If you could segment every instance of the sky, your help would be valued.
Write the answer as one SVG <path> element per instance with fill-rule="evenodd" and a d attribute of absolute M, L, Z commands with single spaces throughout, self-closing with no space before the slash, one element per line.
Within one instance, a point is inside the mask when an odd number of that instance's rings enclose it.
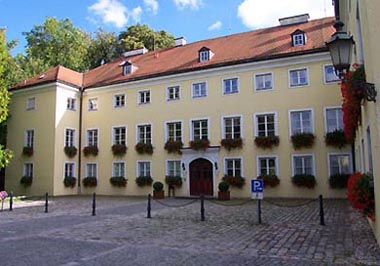
<path fill-rule="evenodd" d="M 332 0 L 0 0 L 0 28 L 6 28 L 7 41 L 17 39 L 19 44 L 12 52 L 12 54 L 23 53 L 26 45 L 25 37 L 22 33 L 31 31 L 34 25 L 42 25 L 47 17 L 54 17 L 60 20 L 68 18 L 72 21 L 73 25 L 89 33 L 93 33 L 100 28 L 110 32 L 118 33 L 137 23 L 146 24 L 154 30 L 163 30 L 167 31 L 176 37 L 185 37 L 188 43 L 211 38 L 262 28 L 279 25 L 278 18 L 308 13 L 312 19 L 328 16 L 333 16 Z"/>

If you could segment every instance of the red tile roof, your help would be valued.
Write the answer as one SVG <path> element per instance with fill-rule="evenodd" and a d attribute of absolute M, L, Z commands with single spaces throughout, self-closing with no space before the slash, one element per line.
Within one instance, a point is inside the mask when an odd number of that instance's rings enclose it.
<path fill-rule="evenodd" d="M 334 21 L 334 17 L 328 17 L 307 22 L 285 26 L 279 26 L 251 31 L 227 36 L 195 42 L 181 46 L 167 48 L 146 53 L 126 58 L 123 56 L 111 62 L 84 73 L 83 83 L 81 83 L 81 74 L 59 66 L 50 70 L 46 71 L 47 75 L 46 79 L 38 79 L 39 76 L 32 78 L 24 83 L 17 84 L 15 88 L 34 85 L 45 81 L 50 80 L 49 73 L 53 76 L 51 80 L 54 80 L 54 73 L 57 72 L 55 80 L 58 80 L 78 86 L 82 85 L 86 88 L 125 82 L 133 80 L 178 73 L 246 62 L 251 62 L 269 59 L 323 51 L 327 51 L 325 43 L 335 31 L 333 27 Z M 307 37 L 307 43 L 303 46 L 292 46 L 291 35 L 295 30 L 301 30 L 305 32 Z M 203 63 L 198 61 L 198 51 L 203 47 L 208 47 L 214 54 L 211 60 Z M 130 74 L 123 76 L 121 63 L 128 60 L 139 69 Z"/>

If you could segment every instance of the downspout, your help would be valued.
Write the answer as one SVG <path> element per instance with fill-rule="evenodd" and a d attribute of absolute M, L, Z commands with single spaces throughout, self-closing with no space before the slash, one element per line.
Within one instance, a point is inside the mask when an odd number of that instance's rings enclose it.
<path fill-rule="evenodd" d="M 82 127 L 83 99 L 83 94 L 84 90 L 83 83 L 83 73 L 82 75 L 82 85 L 79 89 L 80 94 L 79 101 L 79 134 L 78 145 L 78 172 L 77 174 L 78 178 L 78 182 L 77 193 L 80 194 L 81 194 L 81 171 L 82 151 Z"/>

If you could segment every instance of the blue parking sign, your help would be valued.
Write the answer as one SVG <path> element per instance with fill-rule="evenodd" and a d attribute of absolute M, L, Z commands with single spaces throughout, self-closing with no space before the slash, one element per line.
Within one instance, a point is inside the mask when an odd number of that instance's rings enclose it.
<path fill-rule="evenodd" d="M 264 188 L 264 183 L 262 179 L 252 179 L 251 182 L 251 189 L 252 193 L 262 193 Z"/>

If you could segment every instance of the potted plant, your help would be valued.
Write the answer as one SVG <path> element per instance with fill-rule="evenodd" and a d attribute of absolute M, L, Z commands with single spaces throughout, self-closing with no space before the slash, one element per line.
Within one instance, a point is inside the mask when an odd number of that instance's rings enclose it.
<path fill-rule="evenodd" d="M 277 136 L 257 136 L 254 141 L 256 146 L 263 149 L 270 149 L 274 147 L 279 145 L 279 137 Z"/>
<path fill-rule="evenodd" d="M 63 181 L 65 187 L 69 187 L 74 188 L 74 187 L 76 184 L 76 178 L 72 176 L 65 176 L 65 177 Z"/>
<path fill-rule="evenodd" d="M 243 142 L 241 138 L 233 138 L 229 137 L 221 140 L 221 145 L 229 151 L 232 149 L 242 148 Z"/>
<path fill-rule="evenodd" d="M 31 186 L 33 179 L 33 177 L 31 176 L 23 176 L 20 181 L 20 184 L 24 186 L 25 187 Z"/>
<path fill-rule="evenodd" d="M 210 141 L 207 139 L 197 139 L 189 142 L 189 147 L 190 145 L 191 149 L 198 151 L 204 151 L 208 149 L 210 145 Z"/>
<path fill-rule="evenodd" d="M 82 182 L 83 182 L 84 187 L 96 187 L 97 185 L 97 179 L 96 177 L 92 177 L 91 176 L 83 178 Z"/>
<path fill-rule="evenodd" d="M 153 198 L 156 199 L 163 199 L 164 197 L 164 189 L 163 191 L 164 186 L 162 182 L 158 181 L 157 181 L 153 183 Z"/>
<path fill-rule="evenodd" d="M 242 188 L 245 183 L 245 178 L 240 176 L 231 176 L 225 175 L 222 180 L 230 184 L 231 186 L 239 188 Z"/>
<path fill-rule="evenodd" d="M 76 156 L 77 152 L 77 148 L 74 146 L 65 146 L 64 149 L 65 154 L 70 158 L 74 158 L 72 157 Z"/>
<path fill-rule="evenodd" d="M 152 184 L 153 180 L 151 176 L 140 176 L 138 177 L 137 177 L 135 181 L 136 181 L 136 182 L 139 187 L 146 186 L 150 186 Z"/>
<path fill-rule="evenodd" d="M 314 188 L 316 184 L 316 180 L 314 176 L 315 175 L 301 174 L 297 174 L 292 177 L 292 183 L 299 187 L 305 187 L 310 189 Z"/>
<path fill-rule="evenodd" d="M 135 151 L 136 149 L 137 153 L 142 154 L 149 154 L 149 155 L 153 154 L 153 149 L 154 149 L 151 143 L 148 143 L 140 142 L 135 145 Z"/>
<path fill-rule="evenodd" d="M 256 178 L 258 179 L 262 179 L 264 182 L 264 187 L 274 187 L 278 186 L 280 182 L 280 181 L 276 174 L 275 176 L 274 174 L 272 175 L 261 175 Z"/>
<path fill-rule="evenodd" d="M 125 177 L 121 176 L 113 176 L 115 177 L 111 177 L 110 180 L 111 185 L 115 186 L 116 187 L 126 187 L 127 183 L 127 179 Z"/>
<path fill-rule="evenodd" d="M 176 187 L 174 186 L 181 187 L 182 185 L 182 178 L 179 176 L 166 176 L 165 179 L 166 184 L 169 186 Z"/>
<path fill-rule="evenodd" d="M 125 144 L 115 144 L 111 147 L 113 154 L 113 155 L 118 156 L 122 156 L 126 154 L 127 148 Z"/>
<path fill-rule="evenodd" d="M 331 188 L 336 189 L 343 189 L 347 187 L 348 178 L 351 176 L 348 174 L 334 174 L 336 175 L 331 175 L 329 178 L 329 184 Z"/>
<path fill-rule="evenodd" d="M 218 195 L 218 200 L 227 201 L 225 200 L 230 200 L 230 193 L 229 188 L 230 184 L 229 183 L 225 181 L 221 181 L 218 185 L 218 190 L 219 188 Z"/>
<path fill-rule="evenodd" d="M 168 153 L 176 153 L 181 154 L 181 149 L 183 148 L 183 144 L 182 141 L 178 140 L 168 140 L 165 144 L 164 149 L 167 150 Z"/>
<path fill-rule="evenodd" d="M 22 154 L 25 156 L 30 157 L 33 155 L 34 151 L 33 147 L 28 146 L 26 146 L 24 147 L 23 148 Z"/>
<path fill-rule="evenodd" d="M 83 150 L 84 155 L 87 156 L 91 155 L 96 156 L 97 156 L 99 151 L 97 146 L 95 146 L 89 145 L 91 146 L 86 146 Z"/>
<path fill-rule="evenodd" d="M 296 133 L 290 137 L 294 148 L 296 150 L 303 148 L 310 148 L 314 145 L 315 137 L 313 133 L 303 133 L 299 132 L 301 133 Z"/>
<path fill-rule="evenodd" d="M 334 130 L 336 131 L 328 132 L 325 136 L 325 142 L 327 146 L 332 146 L 340 149 L 347 145 L 348 143 L 343 130 Z"/>

